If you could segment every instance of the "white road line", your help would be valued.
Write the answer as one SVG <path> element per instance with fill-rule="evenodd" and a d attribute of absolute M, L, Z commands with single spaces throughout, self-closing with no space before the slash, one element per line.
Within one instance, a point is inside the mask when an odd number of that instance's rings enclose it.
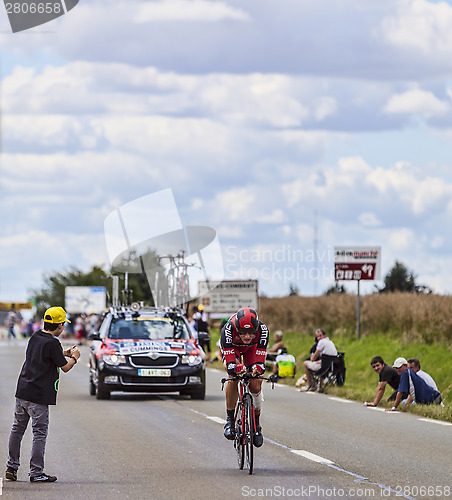
<path fill-rule="evenodd" d="M 341 402 L 344 403 L 353 403 L 353 401 L 346 399 L 336 397 L 332 396 L 328 396 L 328 399 L 335 401 Z"/>
<path fill-rule="evenodd" d="M 383 412 L 387 411 L 384 408 L 372 407 L 366 407 L 372 410 Z M 397 413 L 395 412 L 387 412 L 390 413 Z"/>
<path fill-rule="evenodd" d="M 213 372 L 222 373 L 224 372 L 216 368 L 210 368 L 209 366 L 208 370 Z"/>
<path fill-rule="evenodd" d="M 222 418 L 214 416 L 207 416 L 206 418 L 220 424 L 223 424 L 223 426 L 226 422 L 227 421 Z"/>
<path fill-rule="evenodd" d="M 433 423 L 441 425 L 451 426 L 452 424 L 452 423 L 442 421 L 428 418 L 419 418 L 419 420 L 431 423 Z"/>
<path fill-rule="evenodd" d="M 319 456 L 305 450 L 297 450 L 291 449 L 290 451 L 295 454 L 302 456 L 312 461 L 319 463 L 330 464 L 334 464 L 334 462 L 328 459 Z"/>
<path fill-rule="evenodd" d="M 332 461 L 314 454 L 305 450 L 296 450 L 286 445 L 279 443 L 268 438 L 264 438 L 266 442 L 268 442 L 285 449 L 293 453 L 325 466 L 333 468 L 338 471 L 355 478 L 354 482 L 364 485 L 369 485 L 377 486 L 382 490 L 388 491 L 389 494 L 394 493 L 409 500 L 416 500 L 416 499 L 393 489 L 385 484 L 371 481 L 367 478 L 341 468 Z M 220 423 L 226 422 L 222 418 L 208 415 L 202 412 L 195 410 L 180 402 L 177 403 L 185 407 L 191 411 L 215 422 Z"/>

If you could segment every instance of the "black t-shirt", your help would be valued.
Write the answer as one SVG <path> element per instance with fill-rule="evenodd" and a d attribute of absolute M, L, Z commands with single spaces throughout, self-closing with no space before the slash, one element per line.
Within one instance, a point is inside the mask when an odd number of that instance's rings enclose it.
<path fill-rule="evenodd" d="M 67 361 L 65 357 L 59 340 L 51 334 L 39 330 L 32 334 L 27 347 L 26 354 L 26 358 L 19 376 L 15 395 L 17 398 L 43 405 L 55 405 L 58 388 L 59 376 L 59 367 L 66 365 Z"/>
<path fill-rule="evenodd" d="M 379 381 L 382 382 L 386 382 L 392 387 L 397 390 L 399 385 L 400 380 L 400 376 L 393 367 L 389 366 L 390 365 L 385 364 L 382 370 L 379 375 Z"/>

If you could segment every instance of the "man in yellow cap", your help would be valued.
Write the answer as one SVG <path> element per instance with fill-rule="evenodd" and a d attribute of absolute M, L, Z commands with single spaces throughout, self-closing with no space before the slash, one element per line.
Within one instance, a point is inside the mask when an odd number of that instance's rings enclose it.
<path fill-rule="evenodd" d="M 67 320 L 65 310 L 61 307 L 51 307 L 44 313 L 44 328 L 32 334 L 28 343 L 26 354 L 26 358 L 19 376 L 15 395 L 16 399 L 14 421 L 9 440 L 9 454 L 7 462 L 6 478 L 13 481 L 17 481 L 17 473 L 20 463 L 19 459 L 21 441 L 31 417 L 32 420 L 33 436 L 29 476 L 31 482 L 55 482 L 57 478 L 44 473 L 44 456 L 49 420 L 49 405 L 55 405 L 58 388 L 59 376 L 59 368 L 66 372 L 72 369 L 80 357 L 80 353 L 76 346 L 63 350 L 58 338 L 63 331 Z"/>

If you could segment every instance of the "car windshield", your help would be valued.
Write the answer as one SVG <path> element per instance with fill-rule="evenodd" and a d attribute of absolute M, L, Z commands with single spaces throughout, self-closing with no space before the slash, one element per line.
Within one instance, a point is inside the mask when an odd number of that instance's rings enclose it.
<path fill-rule="evenodd" d="M 150 339 L 154 340 L 173 339 L 184 339 L 186 340 L 191 338 L 190 334 L 183 320 L 176 320 L 172 322 L 168 320 L 158 318 L 156 319 L 145 319 L 133 320 L 122 319 L 112 322 L 109 334 L 109 339 Z"/>

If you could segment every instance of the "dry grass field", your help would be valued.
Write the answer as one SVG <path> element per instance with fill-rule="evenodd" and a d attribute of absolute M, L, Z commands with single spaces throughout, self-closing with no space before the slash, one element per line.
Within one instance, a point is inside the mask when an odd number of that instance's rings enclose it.
<path fill-rule="evenodd" d="M 452 296 L 448 296 L 401 293 L 375 294 L 361 296 L 361 333 L 363 337 L 376 334 L 383 334 L 396 337 L 406 342 L 448 345 L 452 345 Z M 312 333 L 317 328 L 324 328 L 331 337 L 348 337 L 356 334 L 357 310 L 357 299 L 355 295 L 344 294 L 315 297 L 292 296 L 281 298 L 260 298 L 259 316 L 267 322 L 271 331 L 276 329 Z"/>

